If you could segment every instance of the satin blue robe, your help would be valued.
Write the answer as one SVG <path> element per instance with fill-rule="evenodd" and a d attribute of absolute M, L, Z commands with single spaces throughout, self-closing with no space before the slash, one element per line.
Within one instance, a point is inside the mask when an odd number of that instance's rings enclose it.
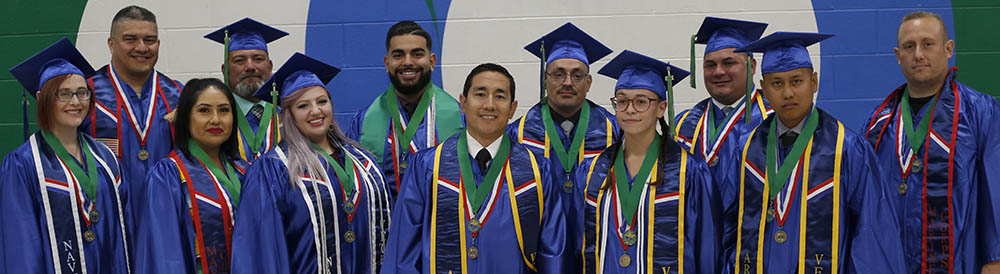
<path fill-rule="evenodd" d="M 529 260 L 540 273 L 571 273 L 576 272 L 565 258 L 566 220 L 561 208 L 560 195 L 550 195 L 558 190 L 549 182 L 551 174 L 544 160 L 535 157 L 538 173 L 533 172 L 531 156 L 525 146 L 511 142 L 509 160 L 511 178 L 502 175 L 491 195 L 484 200 L 478 216 L 488 216 L 478 232 L 478 237 L 474 237 L 471 229 L 464 228 L 465 236 L 461 235 L 459 226 L 467 227 L 465 221 L 459 222 L 458 196 L 459 165 L 456 153 L 458 134 L 441 143 L 440 182 L 433 182 L 436 149 L 424 149 L 410 159 L 411 169 L 404 178 L 403 188 L 394 209 L 392 225 L 382 274 L 405 273 L 462 273 L 463 265 L 469 273 L 535 273 L 529 265 Z M 479 248 L 478 258 L 472 258 L 459 246 L 460 238 L 466 238 L 466 246 Z M 521 228 L 516 225 L 509 189 L 515 190 Z M 472 164 L 475 180 L 480 181 L 484 178 L 477 165 Z M 436 269 L 432 270 L 432 248 L 435 255 Z M 538 204 L 539 189 L 542 195 L 542 205 Z M 504 164 L 495 159 L 489 165 Z M 464 155 L 474 162 L 471 155 Z M 437 195 L 432 191 L 437 188 Z"/>
<path fill-rule="evenodd" d="M 766 204 L 773 209 L 776 204 L 781 204 L 774 217 L 761 222 L 765 210 L 761 208 L 767 168 L 775 168 L 768 166 L 765 153 L 769 131 L 778 122 L 773 114 L 750 135 L 746 152 L 741 151 L 742 167 L 735 176 L 743 179 L 742 185 L 730 186 L 740 191 L 737 202 L 725 209 L 728 218 L 735 219 L 742 218 L 742 227 L 727 230 L 741 233 L 743 238 L 737 238 L 740 244 L 728 250 L 724 273 L 732 273 L 739 264 L 738 273 L 756 273 L 758 259 L 765 273 L 798 273 L 801 227 L 805 225 L 804 270 L 809 273 L 829 273 L 833 270 L 832 237 L 835 222 L 838 230 L 837 268 L 840 273 L 903 273 L 903 261 L 896 219 L 887 196 L 896 187 L 883 181 L 880 170 L 869 164 L 875 162 L 875 155 L 861 136 L 844 127 L 839 121 L 819 108 L 814 115 L 819 115 L 807 169 L 804 161 L 798 161 L 799 166 L 791 177 L 795 183 L 786 183 L 774 201 Z M 778 158 L 781 162 L 790 149 L 778 143 Z M 801 219 L 803 195 L 807 197 L 806 220 Z M 764 223 L 762 247 L 758 245 L 760 223 Z M 835 172 L 838 152 L 841 158 L 839 174 Z M 842 138 L 842 151 L 837 151 L 838 138 Z M 803 185 L 804 169 L 808 171 L 808 181 Z M 783 243 L 777 242 L 783 232 L 785 236 Z M 763 254 L 757 254 L 758 247 L 762 249 Z M 832 209 L 837 204 L 838 212 Z"/>
<path fill-rule="evenodd" d="M 109 64 L 97 70 L 97 74 L 88 79 L 88 83 L 94 92 L 95 103 L 95 111 L 92 111 L 79 127 L 81 131 L 106 144 L 118 156 L 123 172 L 123 181 L 130 184 L 144 182 L 148 169 L 171 152 L 173 148 L 172 136 L 173 132 L 172 124 L 162 118 L 175 108 L 183 86 L 178 82 L 156 71 L 157 84 L 152 84 L 153 74 L 149 78 L 138 95 L 123 79 L 120 85 L 123 101 L 119 101 L 118 90 L 112 78 L 114 71 Z M 155 105 L 148 130 L 145 148 L 148 152 L 148 157 L 145 161 L 138 158 L 141 147 L 139 135 L 136 133 L 139 128 L 146 127 L 150 104 L 152 98 Z M 132 107 L 138 127 L 132 126 L 125 100 Z"/>
<path fill-rule="evenodd" d="M 143 247 L 136 250 L 135 273 L 193 273 L 203 270 L 202 260 L 195 256 L 196 252 L 205 258 L 209 269 L 201 273 L 229 273 L 230 253 L 234 213 L 237 209 L 231 196 L 223 185 L 215 180 L 205 165 L 192 156 L 186 157 L 178 148 L 169 157 L 162 159 L 151 169 L 143 186 L 144 191 L 138 193 L 142 198 L 136 200 L 136 246 Z M 226 161 L 232 164 L 241 182 L 245 179 L 244 174 L 248 163 L 238 159 Z M 193 219 L 194 211 L 189 187 L 194 189 L 196 195 L 198 223 L 197 228 Z M 183 181 L 179 167 L 186 171 Z M 205 235 L 199 240 L 198 231 Z"/>
<path fill-rule="evenodd" d="M 567 240 L 567 246 L 572 248 L 571 259 L 578 260 L 582 249 L 582 235 L 583 219 L 580 214 L 585 206 L 583 196 L 573 190 L 580 189 L 572 178 L 573 169 L 580 165 L 580 161 L 584 161 L 592 159 L 603 151 L 621 136 L 620 129 L 615 116 L 599 105 L 587 100 L 585 106 L 590 108 L 590 120 L 586 127 L 576 126 L 568 136 L 560 129 L 548 138 L 559 137 L 566 150 L 571 145 L 574 135 L 578 129 L 586 129 L 583 144 L 583 156 L 573 160 L 573 167 L 568 173 L 563 169 L 556 152 L 546 146 L 546 133 L 541 108 L 547 105 L 537 104 L 521 117 L 507 126 L 507 134 L 529 149 L 537 156 L 547 158 L 551 166 L 553 189 L 560 193 L 564 212 L 569 223 L 566 229 L 570 236 Z M 580 262 L 573 262 L 577 266 Z"/>
<path fill-rule="evenodd" d="M 685 176 L 683 204 L 684 208 L 683 267 L 685 273 L 719 273 L 718 256 L 722 251 L 719 239 L 722 213 L 708 167 L 700 158 L 685 151 L 674 142 L 669 142 L 669 149 L 663 157 L 667 162 L 658 161 L 655 177 L 660 183 L 653 187 L 649 181 L 655 175 L 650 175 L 647 182 L 631 182 L 632 187 L 644 187 L 637 209 L 634 228 L 639 240 L 625 249 L 616 233 L 619 203 L 616 199 L 615 181 L 609 177 L 613 162 L 609 155 L 617 151 L 617 146 L 610 147 L 593 160 L 586 161 L 574 171 L 574 181 L 578 183 L 578 191 L 585 194 L 587 205 L 583 211 L 585 237 L 583 273 L 644 273 L 651 269 L 655 273 L 677 273 L 679 268 L 678 257 L 678 223 L 680 199 L 680 177 L 682 156 Z M 625 267 L 620 266 L 619 259 L 627 253 L 631 262 Z M 650 214 L 654 215 L 651 225 L 649 218 Z M 602 232 L 598 234 L 598 223 Z M 653 239 L 651 245 L 647 239 Z M 628 176 L 630 181 L 636 179 Z"/>
<path fill-rule="evenodd" d="M 363 168 L 357 170 L 363 180 L 355 188 L 355 213 L 350 221 L 345 209 L 347 203 L 333 167 L 327 164 L 324 157 L 320 158 L 331 184 L 299 176 L 300 182 L 290 182 L 286 160 L 287 145 L 283 142 L 253 163 L 247 171 L 234 230 L 233 246 L 232 273 L 317 273 L 319 267 L 328 266 L 331 273 L 377 273 L 379 269 L 389 224 L 391 197 L 381 173 L 370 154 L 350 145 L 345 146 L 353 161 Z M 346 236 L 348 230 L 355 236 L 354 242 L 348 242 Z M 320 219 L 317 205 L 321 202 L 324 219 Z M 338 161 L 345 160 L 343 154 Z"/>
<path fill-rule="evenodd" d="M 0 185 L 0 239 L 3 245 L 0 249 L 0 273 L 56 273 L 55 267 L 59 267 L 62 273 L 94 273 L 130 273 L 131 236 L 126 234 L 131 231 L 131 221 L 129 209 L 129 185 L 120 181 L 120 169 L 113 153 L 106 146 L 85 135 L 86 149 L 90 149 L 94 155 L 98 173 L 96 204 L 88 198 L 79 184 L 67 179 L 72 176 L 68 168 L 63 166 L 53 150 L 39 133 L 35 133 L 22 145 L 6 156 L 0 168 L 4 177 Z M 87 242 L 83 236 L 88 229 L 94 232 L 95 238 L 94 242 Z M 91 218 L 82 212 L 91 210 L 91 205 L 99 213 L 98 218 Z M 86 173 L 87 167 L 77 162 Z M 45 182 L 38 182 L 43 176 Z"/>
<path fill-rule="evenodd" d="M 978 273 L 986 263 L 1000 260 L 1000 163 L 1000 104 L 990 96 L 979 92 L 954 80 L 958 69 L 953 69 L 939 94 L 938 103 L 932 108 L 929 102 L 912 117 L 913 123 L 919 123 L 921 118 L 933 112 L 930 127 L 932 131 L 918 151 L 912 152 L 902 124 L 899 104 L 905 84 L 895 90 L 865 123 L 869 143 L 873 146 L 878 157 L 877 166 L 881 168 L 889 185 L 895 188 L 888 194 L 901 226 L 901 235 L 908 273 L 926 272 L 947 274 L 950 267 L 955 273 Z M 953 164 L 949 165 L 949 152 L 953 152 Z M 927 265 L 923 260 L 924 250 L 927 250 Z M 926 249 L 922 242 L 925 238 L 929 241 Z M 925 221 L 925 205 L 929 213 Z"/>

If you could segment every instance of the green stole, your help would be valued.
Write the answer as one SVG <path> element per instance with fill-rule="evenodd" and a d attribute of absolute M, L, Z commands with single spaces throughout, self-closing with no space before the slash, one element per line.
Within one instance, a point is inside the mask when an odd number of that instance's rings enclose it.
<path fill-rule="evenodd" d="M 383 162 L 386 140 L 390 123 L 398 124 L 402 121 L 395 121 L 399 117 L 392 117 L 392 113 L 398 113 L 398 102 L 396 98 L 394 86 L 390 85 L 370 106 L 364 116 L 361 129 L 363 133 L 360 137 L 360 144 L 372 152 L 378 162 Z M 440 129 L 437 135 L 439 140 L 443 140 L 462 130 L 461 112 L 458 104 L 448 100 L 442 100 L 451 97 L 445 91 L 430 82 L 422 95 L 421 101 L 426 100 L 435 102 L 436 130 Z M 413 127 L 422 123 L 425 115 L 413 115 L 407 129 L 414 133 L 408 135 L 412 137 L 417 129 Z M 415 112 L 425 114 L 429 104 L 421 104 Z M 408 147 L 409 141 L 398 145 L 402 147 Z M 432 99 L 437 96 L 439 100 Z"/>

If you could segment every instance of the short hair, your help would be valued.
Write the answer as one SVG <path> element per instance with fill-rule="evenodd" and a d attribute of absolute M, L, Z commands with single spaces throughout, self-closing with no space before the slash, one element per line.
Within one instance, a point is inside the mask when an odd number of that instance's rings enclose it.
<path fill-rule="evenodd" d="M 53 113 L 58 96 L 58 90 L 63 83 L 70 78 L 72 74 L 63 74 L 49 79 L 44 83 L 40 89 L 36 99 L 37 103 L 36 116 L 39 128 L 51 132 L 53 120 L 54 120 Z M 88 116 L 91 112 L 96 110 L 94 107 L 96 98 L 93 93 L 93 89 L 87 84 L 87 89 L 91 91 L 91 97 L 86 107 Z"/>
<path fill-rule="evenodd" d="M 409 35 L 411 34 L 420 36 L 424 38 L 426 42 L 426 46 L 429 51 L 432 47 L 432 43 L 431 36 L 422 27 L 413 21 L 407 20 L 398 22 L 389 28 L 386 38 L 385 43 L 387 52 L 390 48 L 390 42 L 392 38 L 396 36 Z"/>
<path fill-rule="evenodd" d="M 188 145 L 190 138 L 191 140 L 190 125 L 191 111 L 197 103 L 197 99 L 201 93 L 211 87 L 214 87 L 224 93 L 230 105 L 232 118 L 233 122 L 230 129 L 230 135 L 226 141 L 220 146 L 220 153 L 234 160 L 237 156 L 236 152 L 237 146 L 237 138 L 240 138 L 237 131 L 238 121 L 237 115 L 242 115 L 242 113 L 237 113 L 237 109 L 235 99 L 227 86 L 220 80 L 216 78 L 196 78 L 188 81 L 184 86 L 177 104 L 175 115 L 174 128 L 175 128 L 174 145 L 178 148 L 190 159 L 191 155 Z"/>
<path fill-rule="evenodd" d="M 465 81 L 462 96 L 468 96 L 468 92 L 472 86 L 472 81 L 473 77 L 481 73 L 490 71 L 499 73 L 503 75 L 508 79 L 509 83 L 510 100 L 514 102 L 515 94 L 515 82 L 512 76 L 507 69 L 500 65 L 492 63 L 484 63 L 475 67 L 468 75 Z"/>
<path fill-rule="evenodd" d="M 119 10 L 115 15 L 111 23 L 111 31 L 113 35 L 115 24 L 121 21 L 128 20 L 134 20 L 147 21 L 156 24 L 156 18 L 154 14 L 147 9 L 134 5 L 130 5 Z"/>
<path fill-rule="evenodd" d="M 913 20 L 925 18 L 931 18 L 937 21 L 941 25 L 942 33 L 944 40 L 948 40 L 948 33 L 947 28 L 944 22 L 941 18 L 939 14 L 931 12 L 923 11 L 915 11 L 905 15 L 902 19 L 901 24 Z M 897 29 L 897 37 L 900 35 Z"/>

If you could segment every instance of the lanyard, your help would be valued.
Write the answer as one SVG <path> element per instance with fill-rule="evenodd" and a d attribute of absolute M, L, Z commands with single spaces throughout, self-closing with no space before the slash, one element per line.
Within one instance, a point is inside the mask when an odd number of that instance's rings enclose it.
<path fill-rule="evenodd" d="M 768 135 L 766 152 L 767 168 L 767 174 L 766 179 L 769 189 L 769 199 L 772 201 L 785 185 L 788 181 L 792 171 L 797 164 L 796 159 L 801 156 L 812 137 L 817 127 L 819 114 L 814 107 L 802 129 L 802 134 L 797 137 L 789 152 L 785 157 L 779 169 L 777 161 L 777 127 L 780 120 L 776 118 L 773 121 Z"/>
<path fill-rule="evenodd" d="M 618 157 L 616 157 L 614 164 L 614 179 L 616 183 L 618 196 L 620 198 L 622 206 L 622 212 L 626 218 L 626 223 L 632 223 L 638 206 L 643 186 L 650 174 L 657 160 L 660 149 L 660 136 L 656 134 L 649 149 L 645 154 L 642 164 L 631 186 L 628 182 L 628 176 L 624 162 L 624 145 L 619 146 Z"/>
<path fill-rule="evenodd" d="M 189 140 L 188 148 L 192 155 L 209 169 L 209 170 L 213 175 L 225 188 L 232 198 L 233 206 L 237 208 L 241 190 L 241 184 L 237 174 L 230 163 L 223 161 L 222 162 L 227 172 L 223 172 L 222 168 L 216 165 L 198 144 L 193 140 Z"/>
<path fill-rule="evenodd" d="M 470 202 L 473 212 L 478 212 L 483 201 L 488 195 L 496 182 L 496 179 L 500 174 L 506 162 L 510 149 L 510 141 L 508 135 L 503 134 L 499 150 L 493 160 L 498 160 L 503 162 L 495 161 L 489 166 L 481 184 L 477 186 L 473 175 L 469 158 L 467 134 L 460 133 L 457 146 L 457 153 L 462 183 L 462 187 L 465 191 L 466 197 L 472 199 Z"/>
<path fill-rule="evenodd" d="M 86 174 L 57 138 L 52 134 L 42 130 L 41 132 L 44 139 L 54 151 L 61 162 L 68 166 L 71 173 L 82 186 L 86 194 L 91 201 L 96 201 L 97 181 L 97 172 L 95 160 L 82 136 L 78 136 L 79 138 L 80 149 L 84 157 L 84 161 L 87 166 L 87 172 Z"/>
<path fill-rule="evenodd" d="M 578 148 L 582 145 L 586 132 L 586 128 L 589 124 L 590 114 L 590 108 L 586 103 L 581 110 L 581 115 L 577 124 L 577 128 L 568 151 L 563 144 L 561 139 L 554 125 L 550 111 L 550 107 L 546 106 L 541 106 L 542 118 L 545 128 L 546 134 L 551 134 L 552 145 L 550 146 L 556 153 L 564 171 L 569 173 L 576 162 L 579 152 Z"/>

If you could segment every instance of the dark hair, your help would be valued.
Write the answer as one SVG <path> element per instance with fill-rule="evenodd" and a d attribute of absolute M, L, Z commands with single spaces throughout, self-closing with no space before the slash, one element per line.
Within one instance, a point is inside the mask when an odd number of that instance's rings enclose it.
<path fill-rule="evenodd" d="M 220 150 L 221 154 L 231 158 L 236 158 L 237 142 L 238 134 L 237 127 L 238 119 L 237 115 L 243 115 L 237 113 L 235 99 L 227 86 L 220 80 L 216 78 L 209 78 L 197 79 L 188 80 L 182 91 L 175 110 L 175 129 L 174 144 L 184 153 L 186 157 L 192 157 L 188 147 L 188 143 L 191 138 L 190 129 L 190 118 L 192 109 L 197 103 L 197 99 L 201 93 L 211 87 L 213 87 L 223 92 L 227 98 L 231 108 L 231 112 L 233 122 L 230 131 L 230 135 L 226 141 L 221 145 Z"/>
<path fill-rule="evenodd" d="M 477 75 L 484 72 L 496 72 L 504 75 L 508 79 L 509 83 L 510 100 L 514 102 L 515 96 L 515 82 L 512 76 L 507 69 L 500 65 L 492 63 L 484 63 L 475 67 L 468 75 L 465 81 L 462 93 L 462 95 L 467 96 L 468 92 L 471 88 L 472 84 L 472 78 Z"/>
<path fill-rule="evenodd" d="M 664 181 L 662 174 L 659 174 L 660 170 L 659 165 L 665 165 L 667 161 L 667 155 L 675 151 L 679 150 L 679 147 L 671 138 L 669 130 L 669 126 L 664 118 L 659 118 L 658 123 L 663 136 L 660 137 L 660 149 L 658 159 L 658 166 L 653 168 L 652 172 L 657 172 L 657 180 L 650 183 L 653 186 L 657 186 Z M 616 159 L 619 149 L 623 142 L 625 133 L 621 129 L 619 132 L 620 137 L 616 140 L 614 142 L 608 151 L 609 159 L 613 166 Z M 601 189 L 606 189 L 613 184 L 604 184 Z M 681 151 L 682 154 L 687 152 Z M 679 172 L 687 172 L 682 170 Z"/>
<path fill-rule="evenodd" d="M 51 129 L 53 121 L 52 113 L 58 98 L 57 94 L 60 86 L 73 75 L 71 74 L 63 74 L 51 78 L 44 83 L 40 89 L 36 99 L 38 104 L 36 109 L 37 121 L 39 128 L 51 132 Z M 94 111 L 95 99 L 93 92 L 89 85 L 85 85 L 91 92 L 91 97 L 88 103 L 86 103 L 87 115 Z"/>
<path fill-rule="evenodd" d="M 425 38 L 427 50 L 430 51 L 432 47 L 432 43 L 431 36 L 419 25 L 413 21 L 407 20 L 398 22 L 389 28 L 385 41 L 385 45 L 387 52 L 390 48 L 390 42 L 392 38 L 396 36 L 409 35 L 417 35 Z"/>

